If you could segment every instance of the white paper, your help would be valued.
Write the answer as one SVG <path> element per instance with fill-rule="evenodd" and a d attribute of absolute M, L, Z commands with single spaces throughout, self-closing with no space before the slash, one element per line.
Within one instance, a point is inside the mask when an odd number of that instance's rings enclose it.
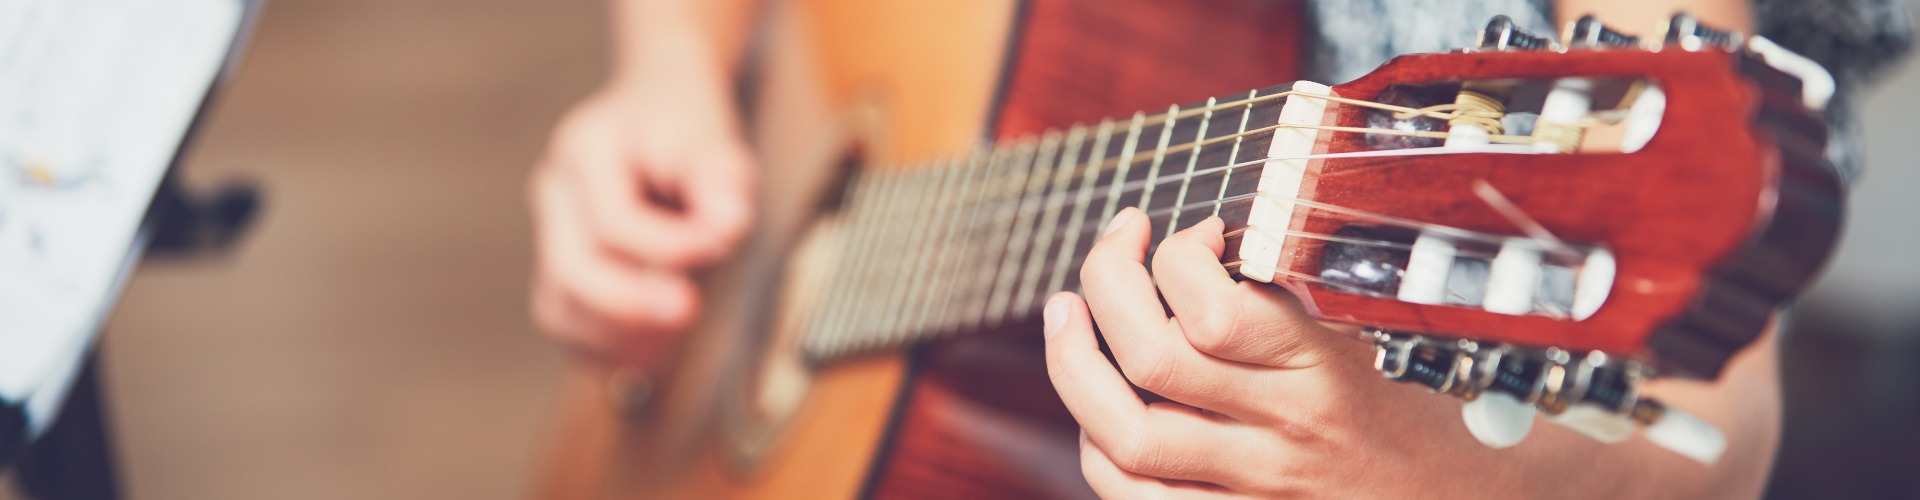
<path fill-rule="evenodd" d="M 136 231 L 158 185 L 234 38 L 245 10 L 240 0 L 0 0 L 0 400 L 30 400 L 30 411 L 57 404 L 66 383 L 112 307 L 124 269 L 133 254 Z"/>

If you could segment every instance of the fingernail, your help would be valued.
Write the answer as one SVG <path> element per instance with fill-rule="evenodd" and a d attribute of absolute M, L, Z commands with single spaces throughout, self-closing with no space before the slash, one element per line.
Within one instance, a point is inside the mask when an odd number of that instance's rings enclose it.
<path fill-rule="evenodd" d="M 1043 310 L 1043 336 L 1044 340 L 1050 340 L 1064 324 L 1066 312 L 1066 300 L 1060 296 L 1056 295 L 1049 300 Z"/>
<path fill-rule="evenodd" d="M 1133 210 L 1124 209 L 1116 214 L 1103 231 L 1102 235 L 1103 237 L 1115 231 L 1124 225 L 1133 215 Z"/>

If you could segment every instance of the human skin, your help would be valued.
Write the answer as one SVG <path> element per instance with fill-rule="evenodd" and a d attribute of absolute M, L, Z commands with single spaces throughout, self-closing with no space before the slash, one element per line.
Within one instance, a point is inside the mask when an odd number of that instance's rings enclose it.
<path fill-rule="evenodd" d="M 1499 451 L 1478 443 L 1462 424 L 1459 401 L 1385 379 L 1371 366 L 1371 345 L 1360 340 L 1354 327 L 1318 323 L 1282 288 L 1255 282 L 1235 282 L 1221 265 L 1223 223 L 1213 217 L 1162 241 L 1151 263 L 1144 261 L 1152 228 L 1137 209 L 1122 210 L 1092 249 L 1081 271 L 1084 296 L 1064 292 L 1052 297 L 1044 310 L 1048 367 L 1053 384 L 1082 428 L 1082 471 L 1096 491 L 1107 497 L 1198 498 L 1299 496 L 1349 498 L 1414 497 L 1515 498 L 1751 498 L 1762 488 L 1778 436 L 1779 402 L 1771 336 L 1736 357 L 1720 381 L 1713 383 L 1663 381 L 1646 386 L 1645 393 L 1700 416 L 1725 431 L 1731 444 L 1717 464 L 1705 466 L 1639 438 L 1610 446 L 1542 422 L 1521 445 Z M 1134 392 L 1136 386 L 1170 400 L 1147 402 Z M 1114 361 L 1100 351 L 1095 324 Z"/>
<path fill-rule="evenodd" d="M 1061 397 L 1082 427 L 1082 471 L 1096 491 L 1107 497 L 1192 498 L 1297 496 L 1354 498 L 1402 496 L 1488 498 L 1755 498 L 1762 492 L 1778 442 L 1781 414 L 1775 335 L 1770 332 L 1735 358 L 1715 382 L 1656 380 L 1642 392 L 1701 417 L 1726 433 L 1730 447 L 1717 463 L 1705 466 L 1639 438 L 1610 446 L 1543 422 L 1519 446 L 1499 451 L 1478 443 L 1461 423 L 1460 402 L 1382 378 L 1371 366 L 1371 346 L 1358 340 L 1354 327 L 1318 323 L 1283 288 L 1232 280 L 1219 262 L 1224 245 L 1221 221 L 1212 218 L 1163 241 L 1151 263 L 1144 261 L 1151 227 L 1134 208 L 1117 214 L 1080 269 L 1084 296 L 1063 292 L 1051 298 L 1044 311 L 1049 373 Z M 1615 26 L 1651 25 L 1681 9 L 1725 29 L 1748 30 L 1753 26 L 1746 1 L 1567 0 L 1559 5 L 1563 21 L 1592 12 Z M 1137 386 L 1171 401 L 1146 402 L 1133 391 Z M 1113 361 L 1100 352 L 1094 331 L 1096 323 Z"/>
<path fill-rule="evenodd" d="M 1738 356 L 1716 383 L 1654 381 L 1645 391 L 1723 428 L 1731 446 L 1719 463 L 1705 467 L 1639 439 L 1607 446 L 1552 425 L 1540 425 L 1519 447 L 1494 451 L 1472 440 L 1460 423 L 1458 402 L 1384 380 L 1366 364 L 1371 353 L 1348 329 L 1314 323 L 1282 289 L 1230 282 L 1219 262 L 1219 222 L 1206 222 L 1165 241 L 1153 264 L 1145 262 L 1145 218 L 1117 219 L 1115 229 L 1100 241 L 1082 271 L 1087 297 L 1061 293 L 1046 308 L 1049 367 L 1054 383 L 1085 429 L 1081 464 L 1091 484 L 1108 497 L 1323 495 L 1515 496 L 1754 497 L 1760 492 L 1778 439 L 1780 413 L 1775 345 L 1770 334 Z M 702 309 L 690 273 L 731 253 L 752 222 L 753 164 L 729 93 L 755 2 L 749 0 L 620 0 L 613 2 L 614 60 L 608 83 L 562 118 L 528 185 L 537 238 L 532 307 L 540 329 L 593 361 L 626 368 L 657 364 Z M 1743 0 L 1562 0 L 1558 9 L 1562 22 L 1590 12 L 1628 30 L 1652 25 L 1680 8 L 1724 29 L 1751 29 L 1751 7 Z M 1097 321 L 1120 366 L 1109 363 L 1092 339 Z M 1174 400 L 1147 405 L 1127 386 L 1137 385 Z M 1162 296 L 1174 314 L 1160 316 Z"/>

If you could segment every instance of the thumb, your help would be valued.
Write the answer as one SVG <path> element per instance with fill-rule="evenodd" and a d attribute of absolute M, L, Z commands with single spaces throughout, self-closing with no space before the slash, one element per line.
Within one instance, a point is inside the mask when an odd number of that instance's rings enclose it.
<path fill-rule="evenodd" d="M 691 221 L 712 235 L 720 246 L 731 247 L 744 235 L 751 223 L 756 185 L 751 157 L 736 146 L 719 148 L 705 164 L 689 173 L 685 188 L 686 202 Z"/>

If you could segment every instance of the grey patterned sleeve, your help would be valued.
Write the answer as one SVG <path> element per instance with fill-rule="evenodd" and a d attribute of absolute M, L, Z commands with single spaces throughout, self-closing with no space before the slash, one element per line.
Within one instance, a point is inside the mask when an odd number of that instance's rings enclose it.
<path fill-rule="evenodd" d="M 1858 97 L 1873 81 L 1910 52 L 1914 35 L 1910 13 L 1901 0 L 1756 0 L 1755 4 L 1761 33 L 1778 44 L 1821 63 L 1835 78 L 1838 92 L 1826 112 L 1831 131 L 1827 154 L 1845 179 L 1852 180 L 1861 168 L 1861 147 L 1856 118 Z"/>

